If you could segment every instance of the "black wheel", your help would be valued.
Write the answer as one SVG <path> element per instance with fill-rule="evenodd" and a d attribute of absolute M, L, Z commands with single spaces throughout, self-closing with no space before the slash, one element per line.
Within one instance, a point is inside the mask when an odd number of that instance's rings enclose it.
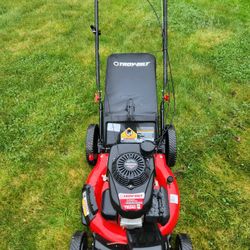
<path fill-rule="evenodd" d="M 178 234 L 176 237 L 176 244 L 175 249 L 178 250 L 191 250 L 193 249 L 192 244 L 190 237 L 186 234 Z"/>
<path fill-rule="evenodd" d="M 175 129 L 173 125 L 169 125 L 167 131 L 165 141 L 166 139 L 166 162 L 169 167 L 173 167 L 175 165 L 176 161 L 177 154 L 176 137 L 176 133 Z"/>
<path fill-rule="evenodd" d="M 70 245 L 70 250 L 87 250 L 88 243 L 87 240 L 87 234 L 85 232 L 81 232 L 77 231 L 77 233 L 76 231 L 72 237 Z"/>
<path fill-rule="evenodd" d="M 90 124 L 87 130 L 86 143 L 86 158 L 88 163 L 93 166 L 96 164 L 97 160 L 98 148 L 99 130 L 99 126 L 95 124 Z"/>

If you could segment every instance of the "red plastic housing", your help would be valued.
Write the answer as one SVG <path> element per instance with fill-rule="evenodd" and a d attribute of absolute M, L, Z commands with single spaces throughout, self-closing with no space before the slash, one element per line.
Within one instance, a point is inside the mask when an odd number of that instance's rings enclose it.
<path fill-rule="evenodd" d="M 108 242 L 120 244 L 127 244 L 128 242 L 126 234 L 126 230 L 119 225 L 116 221 L 106 220 L 101 215 L 102 194 L 109 186 L 108 182 L 102 177 L 105 177 L 107 171 L 109 154 L 99 154 L 98 157 L 97 163 L 87 179 L 87 184 L 91 185 L 94 189 L 95 194 L 97 203 L 99 210 L 96 215 L 94 219 L 91 221 L 90 226 L 91 231 L 99 235 L 108 241 Z M 154 157 L 156 171 L 155 188 L 163 187 L 168 190 L 168 195 L 170 211 L 170 218 L 168 222 L 165 226 L 158 225 L 161 233 L 164 236 L 171 234 L 178 221 L 180 206 L 180 198 L 176 179 L 170 184 L 167 183 L 167 178 L 170 176 L 174 177 L 174 176 L 171 170 L 166 164 L 165 155 L 163 154 L 155 154 Z"/>

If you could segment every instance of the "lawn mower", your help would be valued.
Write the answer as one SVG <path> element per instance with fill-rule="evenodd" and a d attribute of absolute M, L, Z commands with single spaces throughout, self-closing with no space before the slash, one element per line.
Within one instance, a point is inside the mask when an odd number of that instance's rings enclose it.
<path fill-rule="evenodd" d="M 162 96 L 158 115 L 158 108 L 156 78 L 156 59 L 154 55 L 147 53 L 131 53 L 113 54 L 108 57 L 107 62 L 105 90 L 105 95 L 103 101 L 100 80 L 99 37 L 102 33 L 99 29 L 99 8 L 98 0 L 94 0 L 95 12 L 95 25 L 91 25 L 91 29 L 95 37 L 95 55 L 97 91 L 95 99 L 99 106 L 99 124 L 90 124 L 87 130 L 86 141 L 86 155 L 87 161 L 93 168 L 82 190 L 81 207 L 82 223 L 90 229 L 93 240 L 89 245 L 87 232 L 76 232 L 72 237 L 69 250 L 84 250 L 88 249 L 99 250 L 119 249 L 124 250 L 167 250 L 171 249 L 188 250 L 192 249 L 192 244 L 187 234 L 178 234 L 173 241 L 173 231 L 177 223 L 180 207 L 180 197 L 176 179 L 171 169 L 176 163 L 176 134 L 172 119 L 167 123 L 167 115 L 173 107 L 170 103 L 170 96 L 175 103 L 173 81 L 169 81 L 168 76 L 172 76 L 168 53 L 167 14 L 167 0 L 163 0 L 162 36 L 163 72 L 163 81 Z M 154 6 L 148 1 L 154 12 L 157 16 Z M 166 105 L 171 108 L 166 111 Z"/>

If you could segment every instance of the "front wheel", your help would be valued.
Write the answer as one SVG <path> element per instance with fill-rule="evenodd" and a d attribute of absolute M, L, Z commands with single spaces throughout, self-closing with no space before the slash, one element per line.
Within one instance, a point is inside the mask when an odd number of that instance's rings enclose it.
<path fill-rule="evenodd" d="M 70 245 L 70 250 L 87 250 L 88 243 L 87 240 L 87 234 L 85 232 L 81 232 L 77 231 L 77 233 L 76 231 L 72 237 Z"/>
<path fill-rule="evenodd" d="M 178 250 L 191 250 L 193 249 L 192 244 L 190 237 L 186 234 L 178 234 L 176 238 L 176 242 L 175 249 Z"/>

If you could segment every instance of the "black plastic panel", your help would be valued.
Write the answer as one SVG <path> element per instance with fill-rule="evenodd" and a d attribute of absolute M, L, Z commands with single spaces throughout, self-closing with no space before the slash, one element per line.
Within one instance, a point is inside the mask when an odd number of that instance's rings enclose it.
<path fill-rule="evenodd" d="M 164 243 L 160 232 L 156 224 L 149 224 L 145 223 L 143 227 L 138 229 L 130 230 L 127 231 L 127 235 L 129 244 L 129 249 L 133 249 L 134 250 L 138 249 L 151 250 L 163 250 L 164 248 Z"/>
<path fill-rule="evenodd" d="M 98 209 L 96 201 L 94 192 L 93 187 L 89 185 L 85 185 L 83 188 L 82 193 L 82 223 L 85 225 L 89 225 L 90 221 L 95 217 L 95 215 L 98 211 Z M 86 211 L 84 213 L 83 202 L 85 205 L 84 204 L 85 208 Z"/>
<path fill-rule="evenodd" d="M 170 215 L 170 213 L 168 199 L 167 191 L 162 187 L 161 186 L 160 190 L 154 190 L 153 194 L 152 205 L 150 209 L 147 213 L 145 217 L 146 222 L 155 223 L 161 223 L 159 224 L 164 225 L 168 222 Z"/>
<path fill-rule="evenodd" d="M 106 190 L 105 190 L 102 196 L 102 215 L 105 219 L 110 220 L 116 220 L 117 218 L 117 213 L 115 209 L 113 208 L 110 197 L 110 190 L 108 189 Z"/>

